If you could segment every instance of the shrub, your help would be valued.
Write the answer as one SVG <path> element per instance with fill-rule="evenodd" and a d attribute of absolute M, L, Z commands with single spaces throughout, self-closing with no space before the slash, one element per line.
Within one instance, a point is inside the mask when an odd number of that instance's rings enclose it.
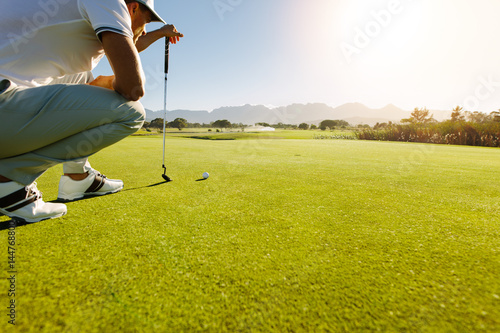
<path fill-rule="evenodd" d="M 364 129 L 355 133 L 357 138 L 363 140 L 394 141 L 415 142 L 428 143 L 462 145 L 496 147 L 500 147 L 500 123 L 495 122 L 481 123 L 448 120 L 440 123 L 418 124 L 413 123 L 382 128 L 377 130 L 371 129 Z"/>

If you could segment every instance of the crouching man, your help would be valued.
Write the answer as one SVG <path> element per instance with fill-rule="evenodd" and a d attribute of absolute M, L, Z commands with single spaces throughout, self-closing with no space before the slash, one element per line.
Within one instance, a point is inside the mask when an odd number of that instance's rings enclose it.
<path fill-rule="evenodd" d="M 118 192 L 123 188 L 123 181 L 109 179 L 90 166 L 87 157 L 119 141 L 140 129 L 145 119 L 145 110 L 138 101 L 144 94 L 144 75 L 138 53 L 159 39 L 165 37 L 175 44 L 182 36 L 173 25 L 165 25 L 160 29 L 146 34 L 145 25 L 150 22 L 164 22 L 154 9 L 153 0 L 51 0 L 47 1 L 25 0 L 22 5 L 14 1 L 5 2 L 0 13 L 0 213 L 15 219 L 32 222 L 63 216 L 67 211 L 66 205 L 59 203 L 44 203 L 35 182 L 51 166 L 64 162 L 63 173 L 59 181 L 59 201 L 73 201 L 89 195 L 103 195 Z M 91 71 L 105 54 L 114 72 L 114 76 L 93 78 Z"/>

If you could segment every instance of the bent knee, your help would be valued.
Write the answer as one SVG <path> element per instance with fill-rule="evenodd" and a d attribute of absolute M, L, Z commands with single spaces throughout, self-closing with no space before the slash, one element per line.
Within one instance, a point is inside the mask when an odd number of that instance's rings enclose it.
<path fill-rule="evenodd" d="M 125 123 L 128 127 L 135 132 L 141 128 L 144 122 L 146 117 L 146 113 L 145 109 L 141 103 L 137 101 L 130 101 L 125 104 L 126 105 L 127 115 Z"/>

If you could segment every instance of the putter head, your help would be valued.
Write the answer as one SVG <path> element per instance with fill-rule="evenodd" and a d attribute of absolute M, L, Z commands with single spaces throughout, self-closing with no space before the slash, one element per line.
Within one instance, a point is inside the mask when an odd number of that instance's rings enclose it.
<path fill-rule="evenodd" d="M 162 176 L 163 179 L 167 182 L 173 181 L 170 179 L 172 178 L 169 178 L 166 174 L 166 169 L 165 165 L 162 165 L 162 167 L 164 171 L 163 175 Z"/>

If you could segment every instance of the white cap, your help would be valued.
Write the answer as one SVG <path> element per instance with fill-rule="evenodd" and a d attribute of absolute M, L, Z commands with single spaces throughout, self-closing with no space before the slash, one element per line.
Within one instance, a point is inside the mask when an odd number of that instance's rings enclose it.
<path fill-rule="evenodd" d="M 154 0 L 134 0 L 137 2 L 142 4 L 148 8 L 151 11 L 152 15 L 152 21 L 155 22 L 161 22 L 164 24 L 166 24 L 166 22 L 158 15 L 154 9 Z"/>

